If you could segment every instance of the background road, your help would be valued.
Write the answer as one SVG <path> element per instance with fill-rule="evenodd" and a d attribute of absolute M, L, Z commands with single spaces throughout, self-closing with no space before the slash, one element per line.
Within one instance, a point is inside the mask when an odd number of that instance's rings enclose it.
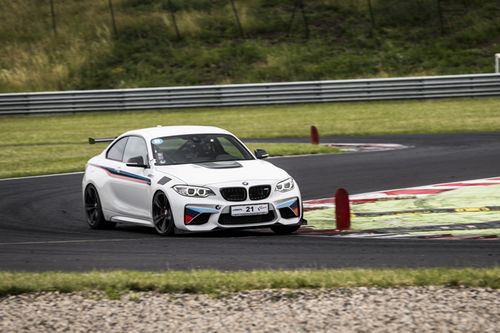
<path fill-rule="evenodd" d="M 25 270 L 29 271 L 58 270 L 76 271 L 98 269 L 128 269 L 151 270 L 211 268 L 224 270 L 359 267 L 373 267 L 498 266 L 500 262 L 500 242 L 488 241 L 385 240 L 369 239 L 346 239 L 292 235 L 288 236 L 277 236 L 267 231 L 239 231 L 204 234 L 187 234 L 169 238 L 158 237 L 150 228 L 122 226 L 115 230 L 90 231 L 84 221 L 80 190 L 82 174 L 51 177 L 0 181 L 0 270 Z M 414 147 L 409 149 L 382 152 L 354 153 L 271 159 L 272 163 L 286 169 L 299 183 L 305 200 L 332 196 L 338 187 L 345 187 L 352 194 L 395 188 L 488 177 L 500 176 L 500 133 L 484 134 L 418 135 L 369 137 L 322 138 L 322 142 L 349 142 L 398 143 Z M 282 141 L 308 141 L 296 139 Z"/>

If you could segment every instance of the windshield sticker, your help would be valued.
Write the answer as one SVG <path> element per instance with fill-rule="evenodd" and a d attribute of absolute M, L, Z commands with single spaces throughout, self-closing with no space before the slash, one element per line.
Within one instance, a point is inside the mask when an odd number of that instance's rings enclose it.
<path fill-rule="evenodd" d="M 157 138 L 152 140 L 152 144 L 157 145 L 159 145 L 163 143 L 164 141 L 164 140 L 160 138 Z"/>
<path fill-rule="evenodd" d="M 164 163 L 166 162 L 164 156 L 165 155 L 161 152 L 160 151 L 157 155 L 157 159 L 158 159 L 160 163 Z"/>

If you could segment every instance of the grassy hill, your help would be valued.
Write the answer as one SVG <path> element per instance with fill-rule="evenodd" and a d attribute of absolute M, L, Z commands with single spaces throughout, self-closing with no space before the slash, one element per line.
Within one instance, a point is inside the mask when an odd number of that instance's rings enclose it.
<path fill-rule="evenodd" d="M 234 0 L 234 9 L 230 0 L 53 0 L 53 15 L 49 0 L 0 0 L 0 92 L 139 87 L 231 83 L 337 79 L 375 77 L 493 72 L 493 54 L 500 51 L 500 3 L 494 0 L 303 0 L 304 11 L 291 0 Z M 111 19 L 110 2 L 114 10 L 116 33 Z M 241 24 L 241 30 L 237 23 L 235 11 Z"/>

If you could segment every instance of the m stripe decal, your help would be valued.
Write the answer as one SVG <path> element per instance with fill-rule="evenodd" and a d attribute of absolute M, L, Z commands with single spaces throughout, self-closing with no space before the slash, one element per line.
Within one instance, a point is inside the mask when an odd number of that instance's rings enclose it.
<path fill-rule="evenodd" d="M 146 177 L 124 171 L 118 170 L 113 168 L 92 164 L 94 166 L 102 169 L 106 171 L 107 174 L 111 177 L 115 178 L 144 184 L 151 185 L 151 179 Z"/>

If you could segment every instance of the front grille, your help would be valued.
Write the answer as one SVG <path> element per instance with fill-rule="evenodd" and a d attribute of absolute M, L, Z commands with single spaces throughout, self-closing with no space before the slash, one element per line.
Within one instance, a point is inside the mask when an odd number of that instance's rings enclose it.
<path fill-rule="evenodd" d="M 249 196 L 251 200 L 261 200 L 265 199 L 270 196 L 271 190 L 271 186 L 269 185 L 258 185 L 260 186 L 256 186 L 250 187 L 249 192 Z"/>
<path fill-rule="evenodd" d="M 247 192 L 245 188 L 243 187 L 229 187 L 227 188 L 223 188 L 220 190 L 221 194 L 225 200 L 230 201 L 245 201 L 247 197 Z"/>
<path fill-rule="evenodd" d="M 238 216 L 236 217 L 229 214 L 221 214 L 218 221 L 222 225 L 229 225 L 250 224 L 263 223 L 272 221 L 275 217 L 274 211 L 269 211 L 269 213 L 265 215 L 245 216 Z"/>

